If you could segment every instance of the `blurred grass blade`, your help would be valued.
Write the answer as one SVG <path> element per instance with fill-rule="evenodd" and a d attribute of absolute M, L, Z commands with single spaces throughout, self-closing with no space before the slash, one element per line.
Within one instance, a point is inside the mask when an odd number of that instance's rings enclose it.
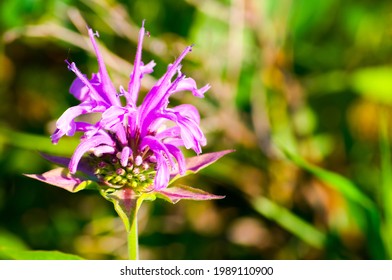
<path fill-rule="evenodd" d="M 39 251 L 29 250 L 27 245 L 17 236 L 10 232 L 0 228 L 0 260 L 80 260 L 84 259 L 76 255 L 69 254 L 57 251 Z"/>
<path fill-rule="evenodd" d="M 0 259 L 23 260 L 83 260 L 83 258 L 79 257 L 80 256 L 60 252 L 58 251 L 37 251 L 19 250 L 7 248 L 4 248 L 0 247 Z"/>
<path fill-rule="evenodd" d="M 380 192 L 381 200 L 384 212 L 383 237 L 389 257 L 390 259 L 392 256 L 392 174 L 391 153 L 388 134 L 388 124 L 386 116 L 383 112 L 380 117 L 380 146 L 381 168 L 381 188 Z"/>
<path fill-rule="evenodd" d="M 381 235 L 381 223 L 380 214 L 376 205 L 370 198 L 360 191 L 356 185 L 346 178 L 336 173 L 318 167 L 307 162 L 299 156 L 291 153 L 284 149 L 282 149 L 286 156 L 290 160 L 299 167 L 307 171 L 326 183 L 340 193 L 348 203 L 353 203 L 364 208 L 366 211 L 361 214 L 358 210 L 355 214 L 355 217 L 359 225 L 361 220 L 366 220 L 366 224 L 362 228 L 363 232 L 366 237 L 368 244 L 368 248 L 370 253 L 374 259 L 386 259 L 386 254 L 385 249 Z"/>
<path fill-rule="evenodd" d="M 25 133 L 17 132 L 7 128 L 0 126 L 0 145 L 5 144 L 20 148 L 29 150 L 38 151 L 50 154 L 55 154 L 59 155 L 72 154 L 78 143 L 78 140 L 73 138 L 65 138 L 60 141 L 59 144 L 55 145 L 52 144 L 49 137 L 42 136 Z"/>
<path fill-rule="evenodd" d="M 327 239 L 325 234 L 321 231 L 316 228 L 309 223 L 297 216 L 285 208 L 264 197 L 259 197 L 254 199 L 252 203 L 254 209 L 261 214 L 267 218 L 274 221 L 282 227 L 292 233 L 305 242 L 314 247 L 318 249 L 324 248 Z"/>
<path fill-rule="evenodd" d="M 0 249 L 1 251 L 1 247 L 14 248 L 12 249 L 21 250 L 27 250 L 28 248 L 27 246 L 21 238 L 7 230 L 0 228 Z M 0 259 L 1 257 L 1 252 L 0 254 Z"/>
<path fill-rule="evenodd" d="M 345 198 L 362 206 L 369 210 L 374 209 L 376 207 L 373 201 L 370 199 L 363 193 L 349 180 L 342 176 L 338 174 L 321 168 L 311 164 L 306 161 L 300 157 L 291 153 L 284 149 L 283 151 L 289 160 L 290 160 L 295 164 L 300 167 L 314 175 L 342 194 Z"/>

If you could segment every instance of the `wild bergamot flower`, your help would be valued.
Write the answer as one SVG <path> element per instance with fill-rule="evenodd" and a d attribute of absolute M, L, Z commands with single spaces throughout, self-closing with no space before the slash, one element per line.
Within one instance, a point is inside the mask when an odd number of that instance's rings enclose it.
<path fill-rule="evenodd" d="M 95 39 L 99 35 L 90 28 L 88 33 L 97 58 L 99 70 L 89 78 L 80 71 L 74 62 L 66 61 L 69 69 L 75 73 L 76 77 L 70 88 L 70 93 L 81 103 L 66 110 L 56 123 L 56 129 L 51 138 L 53 143 L 57 143 L 63 136 L 73 136 L 77 131 L 82 133 L 79 144 L 70 159 L 55 156 L 43 155 L 48 159 L 58 164 L 68 166 L 54 169 L 43 174 L 28 176 L 73 192 L 86 188 L 97 188 L 103 196 L 114 203 L 117 211 L 130 231 L 131 223 L 142 201 L 148 199 L 162 198 L 174 203 L 181 199 L 201 200 L 223 198 L 204 191 L 186 186 L 178 186 L 168 187 L 174 180 L 191 172 L 195 172 L 215 161 L 231 151 L 224 151 L 200 155 L 202 151 L 201 147 L 206 145 L 206 139 L 200 128 L 200 116 L 198 110 L 190 104 L 184 104 L 169 108 L 169 97 L 178 92 L 189 91 L 196 97 L 203 98 L 210 85 L 198 88 L 194 79 L 185 76 L 181 71 L 181 61 L 192 50 L 192 46 L 187 47 L 175 61 L 169 65 L 166 72 L 147 93 L 139 106 L 137 103 L 143 75 L 152 73 L 155 65 L 154 60 L 145 65 L 142 61 L 142 45 L 145 34 L 144 21 L 139 33 L 139 39 L 133 68 L 127 90 L 120 86 L 118 91 L 112 83 Z M 78 116 L 100 112 L 100 118 L 95 124 L 76 120 Z M 180 148 L 191 149 L 198 155 L 186 160 Z"/>

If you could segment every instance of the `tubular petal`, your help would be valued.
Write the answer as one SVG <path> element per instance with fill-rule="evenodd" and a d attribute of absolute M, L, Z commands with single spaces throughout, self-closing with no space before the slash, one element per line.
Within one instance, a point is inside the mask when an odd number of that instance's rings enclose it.
<path fill-rule="evenodd" d="M 144 20 L 143 23 L 139 33 L 138 43 L 136 55 L 135 57 L 133 71 L 130 77 L 130 80 L 128 88 L 127 102 L 132 104 L 136 104 L 137 99 L 140 88 L 140 81 L 143 74 L 141 69 L 142 65 L 141 57 L 142 51 L 142 46 L 143 40 L 145 33 L 144 24 Z"/>
<path fill-rule="evenodd" d="M 125 146 L 122 151 L 121 153 L 120 162 L 123 167 L 126 167 L 128 163 L 128 160 L 130 156 L 132 153 L 131 149 L 127 146 Z"/>
<path fill-rule="evenodd" d="M 98 33 L 94 33 L 92 29 L 89 29 L 88 31 L 97 59 L 99 68 L 99 72 L 101 80 L 101 85 L 102 89 L 101 96 L 106 100 L 112 105 L 116 105 L 119 106 L 121 105 L 116 93 L 116 91 L 113 85 L 109 76 L 102 56 L 100 52 L 97 44 L 95 40 L 94 35 L 98 37 Z"/>
<path fill-rule="evenodd" d="M 91 103 L 87 102 L 79 105 L 68 108 L 62 115 L 58 120 L 56 123 L 56 127 L 57 127 L 56 131 L 52 134 L 51 139 L 53 143 L 58 143 L 59 139 L 63 136 L 65 135 L 69 136 L 73 136 L 76 130 L 76 126 L 74 120 L 77 117 L 81 115 L 89 112 L 93 110 L 93 106 Z"/>
<path fill-rule="evenodd" d="M 93 148 L 96 148 L 101 145 L 106 145 L 115 147 L 114 146 L 115 144 L 112 139 L 102 135 L 103 136 L 99 135 L 86 140 L 85 140 L 79 144 L 74 153 L 70 161 L 69 166 L 70 173 L 74 174 L 76 172 L 78 163 L 84 154 L 88 151 Z"/>
<path fill-rule="evenodd" d="M 199 89 L 197 88 L 195 80 L 191 78 L 185 78 L 178 84 L 173 93 L 183 91 L 188 91 L 192 92 L 193 95 L 197 97 L 202 98 L 204 97 L 204 93 L 210 89 L 210 85 L 207 84 L 207 85 Z"/>

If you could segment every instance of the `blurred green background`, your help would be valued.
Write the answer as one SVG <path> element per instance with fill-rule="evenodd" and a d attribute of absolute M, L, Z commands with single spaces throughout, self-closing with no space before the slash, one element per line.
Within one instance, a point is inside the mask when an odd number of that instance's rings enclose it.
<path fill-rule="evenodd" d="M 236 152 L 227 156 L 198 174 L 186 178 L 184 183 L 226 196 L 223 200 L 208 202 L 180 202 L 174 206 L 162 201 L 144 204 L 139 214 L 140 259 L 392 259 L 392 171 L 390 148 L 392 110 L 392 2 L 387 0 L 308 1 L 302 0 L 165 0 L 102 0 L 2 0 L 0 7 L 0 258 L 15 258 L 6 250 L 57 250 L 91 259 L 121 259 L 127 257 L 124 229 L 111 204 L 94 192 L 85 191 L 75 194 L 23 177 L 22 173 L 42 173 L 54 167 L 39 156 L 39 151 L 63 155 L 70 155 L 77 144 L 77 139 L 62 139 L 57 147 L 51 144 L 49 136 L 53 131 L 55 122 L 65 109 L 78 103 L 67 91 L 75 76 L 66 68 L 65 59 L 73 60 L 84 73 L 97 72 L 97 65 L 86 35 L 86 25 L 99 31 L 106 64 L 116 85 L 127 85 L 136 49 L 137 32 L 144 18 L 151 37 L 145 39 L 143 61 L 154 59 L 157 63 L 154 73 L 142 81 L 146 91 L 187 44 L 196 44 L 193 51 L 184 61 L 183 71 L 202 85 L 209 83 L 213 86 L 204 99 L 197 99 L 188 94 L 172 97 L 181 102 L 194 104 L 202 114 L 202 128 L 209 140 L 204 152 L 235 148 Z"/>

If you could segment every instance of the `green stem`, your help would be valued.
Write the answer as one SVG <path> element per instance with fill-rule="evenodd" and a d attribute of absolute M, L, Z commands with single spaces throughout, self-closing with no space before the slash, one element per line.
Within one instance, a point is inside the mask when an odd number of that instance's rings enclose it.
<path fill-rule="evenodd" d="M 132 260 L 138 260 L 138 239 L 137 220 L 137 216 L 135 212 L 135 214 L 131 224 L 130 229 L 127 234 L 128 234 L 128 239 L 127 237 L 128 245 L 128 249 L 129 259 Z"/>

